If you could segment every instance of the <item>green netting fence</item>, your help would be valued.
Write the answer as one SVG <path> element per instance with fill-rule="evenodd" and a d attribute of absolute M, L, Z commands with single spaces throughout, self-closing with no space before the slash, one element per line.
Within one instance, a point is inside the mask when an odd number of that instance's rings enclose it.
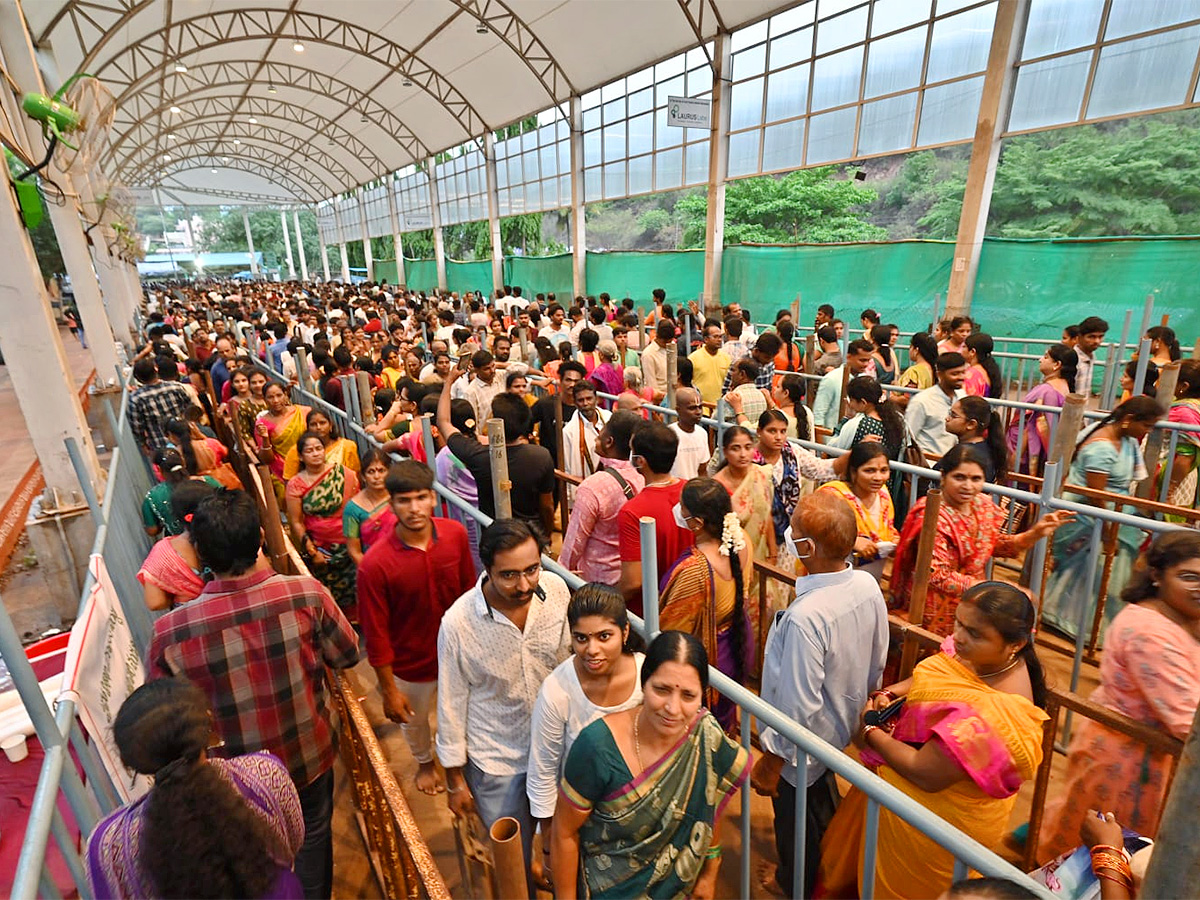
<path fill-rule="evenodd" d="M 1200 236 L 1037 240 L 987 239 L 984 243 L 971 312 L 985 330 L 995 335 L 1057 338 L 1063 326 L 1095 314 L 1110 320 L 1115 340 L 1127 309 L 1135 310 L 1135 329 L 1147 294 L 1155 296 L 1154 325 L 1165 313 L 1185 344 L 1200 334 Z M 945 294 L 952 263 L 953 243 L 932 241 L 902 241 L 885 243 L 775 246 L 732 246 L 725 250 L 722 277 L 722 301 L 739 301 L 759 321 L 770 320 L 800 294 L 804 321 L 809 321 L 818 304 L 830 303 L 856 327 L 860 309 L 871 307 L 906 331 L 926 327 L 933 314 L 935 294 Z M 643 306 L 649 303 L 652 288 L 665 288 L 669 301 L 680 302 L 700 297 L 703 286 L 703 250 L 655 252 L 621 251 L 586 253 L 588 293 L 608 292 L 615 297 L 631 296 Z M 527 293 L 552 292 L 565 299 L 573 294 L 571 256 L 567 254 L 545 257 L 506 257 L 504 265 L 505 283 L 521 285 Z M 447 263 L 449 289 L 491 291 L 491 265 L 486 261 Z M 437 283 L 434 260 L 405 260 L 408 285 L 429 289 Z M 376 262 L 376 276 L 396 283 L 395 261 Z"/>

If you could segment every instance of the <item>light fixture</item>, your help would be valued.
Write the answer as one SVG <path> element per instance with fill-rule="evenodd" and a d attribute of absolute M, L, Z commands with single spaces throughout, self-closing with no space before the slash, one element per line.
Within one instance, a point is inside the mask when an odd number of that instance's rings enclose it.
<path fill-rule="evenodd" d="M 182 74 L 188 71 L 187 67 L 182 63 L 177 62 L 174 67 L 174 72 Z"/>
<path fill-rule="evenodd" d="M 335 144 L 334 143 L 333 139 L 328 139 L 327 142 L 327 146 L 332 146 Z"/>
<path fill-rule="evenodd" d="M 177 139 L 176 138 L 175 134 L 172 132 L 168 132 L 167 135 L 168 139 L 173 140 Z"/>
<path fill-rule="evenodd" d="M 253 116 L 248 119 L 249 124 L 255 125 L 258 124 L 258 120 L 254 117 Z"/>
<path fill-rule="evenodd" d="M 277 94 L 277 90 L 273 84 L 269 82 L 267 92 L 270 94 Z"/>
<path fill-rule="evenodd" d="M 214 174 L 218 174 L 218 171 L 215 167 L 211 169 L 211 172 Z"/>
<path fill-rule="evenodd" d="M 174 114 L 180 114 L 182 110 L 180 107 L 174 105 L 170 107 L 170 112 Z"/>
<path fill-rule="evenodd" d="M 240 145 L 241 142 L 240 139 L 235 138 L 233 141 L 234 146 L 235 145 Z"/>
<path fill-rule="evenodd" d="M 164 162 L 169 162 L 172 158 L 170 154 L 163 154 L 162 158 Z"/>
<path fill-rule="evenodd" d="M 227 156 L 221 156 L 221 161 L 225 163 L 228 163 L 230 158 Z"/>
<path fill-rule="evenodd" d="M 365 123 L 369 121 L 367 114 L 363 114 L 360 118 L 360 122 Z"/>
<path fill-rule="evenodd" d="M 405 76 L 402 82 L 404 87 L 412 87 L 413 83 L 411 79 L 407 76 Z"/>
<path fill-rule="evenodd" d="M 481 19 L 477 22 L 476 29 L 476 33 L 482 35 L 488 34 L 490 30 L 487 24 Z"/>
<path fill-rule="evenodd" d="M 297 40 L 293 44 L 292 48 L 295 52 L 300 53 L 304 52 L 305 48 L 301 42 Z"/>

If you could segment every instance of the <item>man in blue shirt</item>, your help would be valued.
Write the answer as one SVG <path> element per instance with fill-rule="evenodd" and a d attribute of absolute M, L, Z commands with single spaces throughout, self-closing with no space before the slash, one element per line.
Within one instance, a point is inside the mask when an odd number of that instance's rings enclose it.
<path fill-rule="evenodd" d="M 856 518 L 849 504 L 834 494 L 820 492 L 801 498 L 791 519 L 792 552 L 804 562 L 809 574 L 796 580 L 796 598 L 786 610 L 776 614 L 766 641 L 762 674 L 762 699 L 839 750 L 850 744 L 871 691 L 880 687 L 889 641 L 886 603 L 874 577 L 846 563 L 857 536 Z M 807 761 L 805 785 L 798 784 L 797 747 L 769 727 L 759 732 L 763 753 L 752 771 L 751 782 L 756 792 L 773 798 L 777 852 L 780 860 L 774 879 L 786 896 L 792 896 L 794 861 L 793 855 L 796 791 L 806 789 L 806 814 L 803 891 L 799 896 L 811 896 L 819 861 L 821 839 L 835 811 L 839 797 L 834 774 L 811 757 Z"/>
<path fill-rule="evenodd" d="M 280 321 L 276 321 L 269 326 L 275 340 L 269 345 L 268 360 L 268 365 L 277 372 L 283 373 L 283 353 L 287 351 L 289 342 L 286 324 Z"/>

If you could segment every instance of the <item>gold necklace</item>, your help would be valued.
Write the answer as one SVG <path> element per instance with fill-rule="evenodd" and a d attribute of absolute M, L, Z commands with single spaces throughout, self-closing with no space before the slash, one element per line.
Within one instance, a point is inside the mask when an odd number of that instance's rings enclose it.
<path fill-rule="evenodd" d="M 983 678 L 988 678 L 996 676 L 1008 671 L 1015 667 L 1018 663 L 1022 661 L 1019 656 L 1012 660 L 1009 664 L 1002 668 L 993 672 L 987 673 L 977 673 L 978 677 Z"/>
<path fill-rule="evenodd" d="M 634 719 L 634 731 L 635 751 L 639 768 L 639 774 L 644 771 L 644 764 L 642 758 L 640 749 L 639 730 L 638 725 L 640 717 L 640 709 Z"/>

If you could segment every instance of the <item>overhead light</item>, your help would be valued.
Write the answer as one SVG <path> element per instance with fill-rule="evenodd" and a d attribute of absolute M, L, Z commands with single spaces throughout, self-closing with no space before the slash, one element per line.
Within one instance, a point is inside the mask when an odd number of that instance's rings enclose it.
<path fill-rule="evenodd" d="M 174 114 L 180 114 L 182 110 L 180 107 L 174 105 L 170 107 L 170 112 Z"/>
<path fill-rule="evenodd" d="M 163 154 L 162 158 L 164 162 L 169 162 L 172 158 L 170 154 Z"/>
<path fill-rule="evenodd" d="M 241 142 L 240 139 L 235 138 L 233 141 L 234 146 L 235 145 L 240 145 Z"/>
<path fill-rule="evenodd" d="M 334 143 L 333 139 L 328 139 L 327 142 L 327 146 L 332 146 L 335 144 Z"/>
<path fill-rule="evenodd" d="M 258 120 L 254 117 L 253 116 L 248 119 L 249 124 L 255 125 L 258 124 Z"/>
<path fill-rule="evenodd" d="M 221 161 L 226 163 L 229 162 L 230 157 L 226 156 L 221 156 Z"/>
<path fill-rule="evenodd" d="M 177 62 L 174 67 L 174 71 L 177 73 L 186 73 L 188 70 L 186 66 L 182 63 Z"/>
<path fill-rule="evenodd" d="M 304 52 L 305 48 L 301 42 L 297 40 L 293 44 L 292 48 L 295 52 L 299 53 Z"/>
<path fill-rule="evenodd" d="M 412 87 L 413 83 L 411 79 L 407 76 L 405 76 L 402 82 L 404 87 Z"/>
<path fill-rule="evenodd" d="M 270 94 L 277 94 L 277 90 L 273 84 L 269 82 L 267 92 Z"/>
<path fill-rule="evenodd" d="M 477 22 L 476 29 L 476 33 L 483 35 L 488 34 L 490 30 L 487 24 L 481 19 Z"/>
<path fill-rule="evenodd" d="M 218 172 L 219 171 L 215 168 L 212 168 L 211 171 L 213 174 L 217 174 Z"/>
<path fill-rule="evenodd" d="M 360 118 L 360 122 L 365 123 L 369 121 L 367 114 L 363 114 Z"/>

